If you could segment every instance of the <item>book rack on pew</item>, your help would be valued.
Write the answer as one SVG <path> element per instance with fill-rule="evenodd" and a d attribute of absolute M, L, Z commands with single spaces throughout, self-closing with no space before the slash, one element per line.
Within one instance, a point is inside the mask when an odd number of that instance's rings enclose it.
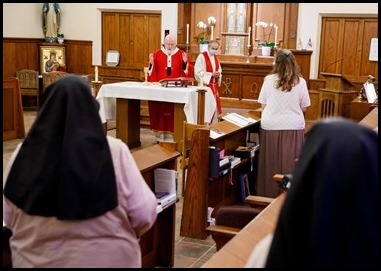
<path fill-rule="evenodd" d="M 197 129 L 193 132 L 189 157 L 189 162 L 185 187 L 182 217 L 180 229 L 180 236 L 202 239 L 206 239 L 207 235 L 206 229 L 208 225 L 207 222 L 207 211 L 208 207 L 213 207 L 212 218 L 220 206 L 231 205 L 241 202 L 241 196 L 239 176 L 245 173 L 249 173 L 250 184 L 254 190 L 256 171 L 256 166 L 252 167 L 250 160 L 245 158 L 228 173 L 218 178 L 210 178 L 209 165 L 209 150 L 211 146 L 225 150 L 225 155 L 233 155 L 236 148 L 240 146 L 245 146 L 247 141 L 247 131 L 255 133 L 259 133 L 260 122 L 258 117 L 251 115 L 250 117 L 257 121 L 242 127 L 238 126 L 226 120 L 224 120 L 206 127 Z"/>
<path fill-rule="evenodd" d="M 153 227 L 141 237 L 140 244 L 142 255 L 142 268 L 163 267 L 174 267 L 175 231 L 176 207 L 174 202 L 163 207 L 158 214 L 157 219 Z M 176 151 L 176 145 L 164 142 L 133 152 L 132 154 L 136 163 L 149 187 L 155 192 L 155 184 L 154 175 L 155 169 L 160 168 L 177 170 L 177 159 L 180 155 L 180 153 Z"/>

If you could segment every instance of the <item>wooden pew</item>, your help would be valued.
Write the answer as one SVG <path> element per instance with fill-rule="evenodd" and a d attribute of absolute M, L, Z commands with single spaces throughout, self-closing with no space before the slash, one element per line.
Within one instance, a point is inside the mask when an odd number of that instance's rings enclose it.
<path fill-rule="evenodd" d="M 267 235 L 274 232 L 280 210 L 287 193 L 282 193 L 273 201 L 243 229 L 214 255 L 212 258 L 202 265 L 202 268 L 240 268 L 244 267 L 253 249 L 259 241 Z"/>

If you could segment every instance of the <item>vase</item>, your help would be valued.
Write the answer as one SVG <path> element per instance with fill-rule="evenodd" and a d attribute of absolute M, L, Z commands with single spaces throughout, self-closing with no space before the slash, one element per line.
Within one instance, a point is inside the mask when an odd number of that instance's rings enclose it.
<path fill-rule="evenodd" d="M 59 39 L 57 39 L 60 44 L 62 44 L 64 42 L 64 38 L 60 37 L 57 38 Z"/>
<path fill-rule="evenodd" d="M 200 53 L 204 53 L 203 52 L 208 50 L 208 44 L 199 44 L 199 47 Z"/>
<path fill-rule="evenodd" d="M 262 56 L 270 56 L 271 52 L 271 47 L 269 46 L 263 46 L 261 47 L 262 51 Z"/>

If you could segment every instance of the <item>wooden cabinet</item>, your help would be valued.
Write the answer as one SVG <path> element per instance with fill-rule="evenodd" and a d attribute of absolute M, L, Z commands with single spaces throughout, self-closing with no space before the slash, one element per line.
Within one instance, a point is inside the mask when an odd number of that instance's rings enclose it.
<path fill-rule="evenodd" d="M 143 69 L 147 64 L 149 53 L 153 52 L 159 48 L 161 43 L 161 14 L 136 12 L 111 12 L 102 12 L 102 64 L 105 65 L 107 51 L 112 50 L 117 50 L 120 54 L 120 60 L 119 65 L 120 67 L 136 69 Z"/>
<path fill-rule="evenodd" d="M 378 18 L 360 18 L 332 17 L 322 17 L 322 24 L 321 42 L 319 62 L 319 78 L 322 78 L 321 72 L 335 73 L 344 75 L 352 81 L 366 81 L 369 73 L 377 78 L 378 72 L 378 61 L 370 61 L 369 56 L 371 39 L 378 36 Z"/>
<path fill-rule="evenodd" d="M 214 146 L 225 150 L 225 155 L 233 155 L 235 149 L 239 146 L 246 146 L 246 137 L 247 131 L 259 133 L 260 121 L 244 127 L 239 127 L 225 120 L 205 128 L 197 129 L 193 132 L 192 137 L 187 176 L 183 204 L 183 209 L 180 230 L 180 236 L 202 239 L 207 237 L 206 231 L 207 223 L 207 207 L 213 207 L 214 209 L 212 216 L 213 217 L 218 208 L 225 205 L 231 205 L 240 202 L 241 199 L 239 179 L 239 175 L 245 173 L 250 173 L 251 169 L 250 159 L 246 159 L 229 173 L 217 179 L 213 179 L 209 177 L 209 147 Z M 216 139 L 210 139 L 210 128 L 223 133 L 224 134 Z M 251 188 L 254 188 L 255 176 L 255 166 L 251 177 Z M 252 118 L 259 119 L 253 115 Z"/>

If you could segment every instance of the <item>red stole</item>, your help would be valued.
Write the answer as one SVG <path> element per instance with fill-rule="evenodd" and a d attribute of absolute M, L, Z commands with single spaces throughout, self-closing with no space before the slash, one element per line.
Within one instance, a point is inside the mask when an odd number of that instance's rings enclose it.
<path fill-rule="evenodd" d="M 213 77 L 212 77 L 209 84 L 208 85 L 211 89 L 212 90 L 216 100 L 217 106 L 218 114 L 222 114 L 222 109 L 221 102 L 219 94 L 218 81 L 219 80 Z M 206 72 L 214 73 L 213 68 L 208 52 L 204 51 L 203 53 L 204 59 L 205 57 L 206 68 Z M 214 58 L 216 71 L 218 71 L 219 67 L 219 61 L 217 57 L 215 56 Z"/>

